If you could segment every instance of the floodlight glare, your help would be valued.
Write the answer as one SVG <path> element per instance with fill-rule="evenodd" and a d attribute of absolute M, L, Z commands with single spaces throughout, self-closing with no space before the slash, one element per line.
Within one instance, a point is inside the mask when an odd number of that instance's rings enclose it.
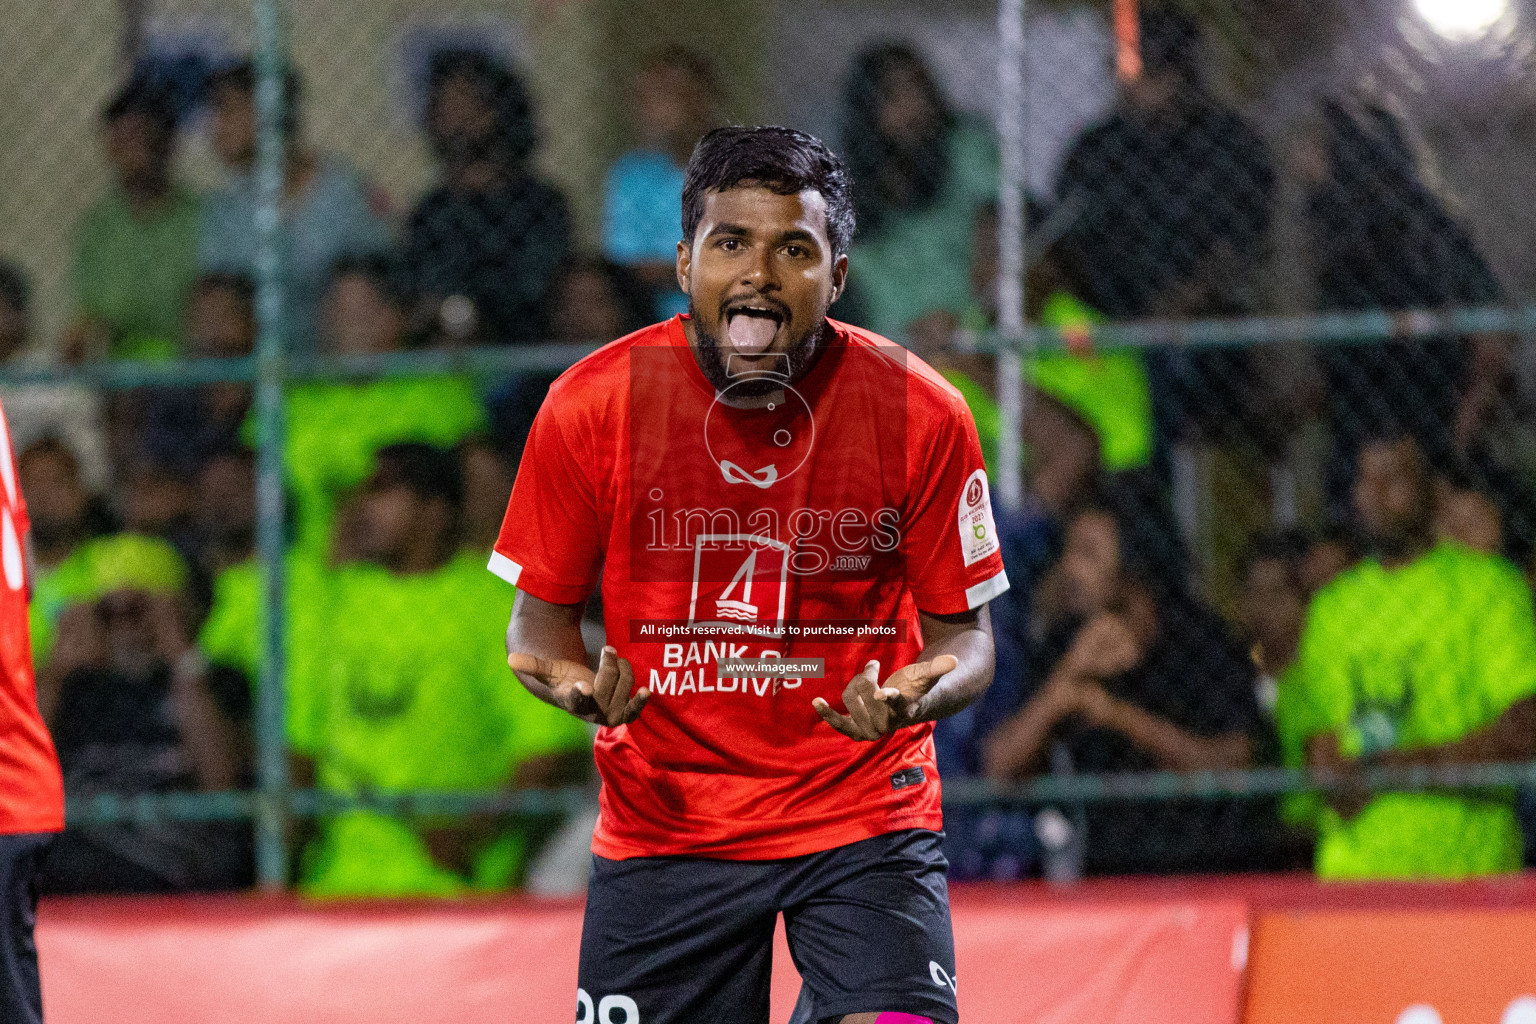
<path fill-rule="evenodd" d="M 1510 0 L 1413 0 L 1420 17 L 1439 35 L 1451 40 L 1467 40 L 1481 38 L 1510 14 Z"/>

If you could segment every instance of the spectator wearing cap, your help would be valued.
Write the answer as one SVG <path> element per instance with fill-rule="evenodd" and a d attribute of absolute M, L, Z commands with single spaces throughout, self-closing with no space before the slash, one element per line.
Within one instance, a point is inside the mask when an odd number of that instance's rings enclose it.
<path fill-rule="evenodd" d="M 842 146 L 853 182 L 860 232 L 851 251 L 850 297 L 856 301 L 845 315 L 888 338 L 905 339 L 913 322 L 938 311 L 961 312 L 970 300 L 968 269 L 976 210 L 996 198 L 998 157 L 994 135 L 985 123 L 955 113 L 918 52 L 905 44 L 883 44 L 860 53 L 846 83 L 843 102 Z"/>
<path fill-rule="evenodd" d="M 247 782 L 249 687 L 244 677 L 210 668 L 192 646 L 184 598 L 188 569 L 166 543 L 128 533 L 98 541 L 91 549 L 88 586 L 74 596 L 62 618 L 52 660 L 39 679 L 39 700 L 58 748 L 67 790 L 75 799 L 102 793 L 125 794 L 232 790 Z M 179 892 L 236 888 L 252 882 L 250 826 L 225 823 L 127 823 L 68 828 L 49 856 L 42 885 L 47 892 Z"/>
<path fill-rule="evenodd" d="M 1321 589 L 1309 606 L 1299 652 L 1300 699 L 1281 707 L 1281 734 L 1300 736 L 1310 765 L 1350 774 L 1369 766 L 1398 767 L 1524 762 L 1536 755 L 1536 626 L 1530 589 L 1516 568 L 1501 558 L 1434 537 L 1433 481 L 1424 446 L 1410 432 L 1387 425 L 1359 447 L 1353 502 L 1370 554 Z M 1338 793 L 1319 817 L 1316 871 L 1324 877 L 1463 877 L 1518 870 L 1522 862 L 1522 839 L 1511 794 L 1504 791 L 1391 793 L 1365 799 L 1358 790 Z"/>
<path fill-rule="evenodd" d="M 101 116 L 104 146 L 113 181 L 104 195 L 86 211 L 77 228 L 74 245 L 74 278 L 76 317 L 65 340 L 65 357 L 168 358 L 182 352 L 182 303 L 197 272 L 197 249 L 201 202 L 193 192 L 174 181 L 172 170 L 179 115 L 171 92 L 141 77 L 128 82 L 105 106 Z"/>
<path fill-rule="evenodd" d="M 0 399 L 4 405 L 13 450 L 19 453 L 47 437 L 59 438 L 80 461 L 82 477 L 90 488 L 104 489 L 110 478 L 101 396 L 91 388 L 75 384 L 39 383 L 0 386 Z M 45 367 L 55 356 L 44 348 L 33 344 L 32 291 L 28 277 L 20 266 L 0 259 L 0 366 L 22 370 Z"/>
<path fill-rule="evenodd" d="M 543 303 L 554 273 L 571 248 L 571 224 L 567 203 L 559 191 L 536 175 L 530 163 L 538 139 L 532 104 L 522 79 L 498 60 L 474 51 L 444 49 L 431 58 L 426 109 L 426 132 L 441 166 L 441 183 L 422 198 L 407 220 L 403 267 L 408 286 L 417 301 L 416 320 L 435 338 L 451 342 L 522 343 L 540 340 Z"/>
<path fill-rule="evenodd" d="M 700 136 L 719 123 L 720 83 L 709 59 L 685 47 L 668 46 L 652 55 L 635 75 L 631 95 L 636 145 L 612 164 L 605 183 L 603 217 L 603 252 L 609 259 L 634 271 L 656 297 L 647 321 L 687 312 L 689 299 L 676 288 L 676 251 L 681 232 L 681 202 L 685 167 Z"/>
<path fill-rule="evenodd" d="M 499 617 L 510 613 L 510 599 L 487 583 L 482 554 L 460 550 L 464 482 L 456 454 L 421 443 L 384 448 L 355 505 L 357 562 L 335 573 L 331 619 L 313 678 L 296 684 L 311 717 L 294 723 L 293 747 L 312 759 L 317 786 L 324 791 L 352 795 L 414 791 L 491 791 L 554 783 L 585 762 L 589 741 L 586 726 L 529 696 L 506 668 Z M 447 896 L 507 888 L 518 879 L 527 852 L 524 828 L 486 820 L 456 824 L 349 810 L 323 822 L 319 837 L 305 855 L 302 888 L 322 896 Z"/>
<path fill-rule="evenodd" d="M 318 341 L 320 305 L 333 265 L 342 257 L 388 252 L 393 243 L 384 199 L 341 156 L 317 151 L 304 141 L 302 116 L 302 84 L 296 71 L 290 71 L 285 78 L 286 101 L 281 124 L 284 137 L 285 170 L 280 229 L 286 257 L 284 338 L 293 351 L 315 351 Z M 225 187 L 209 196 L 201 228 L 198 260 L 202 269 L 255 278 L 259 242 L 256 213 L 261 203 L 255 173 L 257 142 L 254 96 L 255 74 L 251 62 L 245 62 L 212 75 L 206 89 L 213 115 L 213 147 L 231 176 Z"/>
<path fill-rule="evenodd" d="M 1188 593 L 1182 560 L 1170 530 L 1138 494 L 1110 487 L 1071 518 L 1062 559 L 1067 619 L 1045 636 L 1032 653 L 1031 692 L 1024 705 L 984 741 L 983 760 L 986 775 L 999 781 L 1027 777 L 1046 768 L 1095 773 L 1157 770 L 1206 771 L 1248 767 L 1262 724 L 1254 686 L 1254 669 L 1217 616 Z M 1127 874 L 1245 870 L 1263 867 L 1269 844 L 1258 813 L 1244 804 L 1206 805 L 1194 800 L 1153 805 L 1110 802 L 1089 806 L 1083 814 L 1085 867 L 1089 874 Z"/>

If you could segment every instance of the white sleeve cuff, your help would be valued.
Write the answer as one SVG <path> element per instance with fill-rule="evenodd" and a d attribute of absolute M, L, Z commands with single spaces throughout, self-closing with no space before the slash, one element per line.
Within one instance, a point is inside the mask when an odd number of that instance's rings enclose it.
<path fill-rule="evenodd" d="M 1010 584 L 1004 571 L 1000 570 L 996 575 L 967 589 L 965 595 L 969 609 L 973 610 L 990 601 L 1010 589 Z"/>
<path fill-rule="evenodd" d="M 498 552 L 492 552 L 488 566 L 489 571 L 515 587 L 524 568 Z"/>

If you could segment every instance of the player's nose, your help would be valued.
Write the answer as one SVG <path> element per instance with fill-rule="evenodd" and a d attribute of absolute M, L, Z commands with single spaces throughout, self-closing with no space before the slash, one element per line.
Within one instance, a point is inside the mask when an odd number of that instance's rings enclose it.
<path fill-rule="evenodd" d="M 778 284 L 775 264 L 771 252 L 764 248 L 759 248 L 747 262 L 747 266 L 743 268 L 742 284 L 761 290 L 769 290 L 777 288 Z"/>

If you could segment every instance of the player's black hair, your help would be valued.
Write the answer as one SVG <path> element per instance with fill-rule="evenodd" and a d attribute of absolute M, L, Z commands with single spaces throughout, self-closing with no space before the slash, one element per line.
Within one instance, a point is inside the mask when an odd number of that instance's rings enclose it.
<path fill-rule="evenodd" d="M 29 312 L 31 304 L 31 286 L 25 272 L 17 265 L 8 261 L 0 260 L 0 300 L 25 317 Z"/>
<path fill-rule="evenodd" d="M 843 162 L 820 140 L 804 132 L 780 126 L 728 126 L 709 131 L 697 144 L 687 167 L 682 198 L 682 240 L 691 245 L 702 215 L 706 194 L 744 186 L 765 188 L 780 195 L 794 195 L 807 189 L 821 193 L 826 205 L 827 233 L 835 258 L 846 253 L 854 235 L 855 217 L 849 174 Z"/>
<path fill-rule="evenodd" d="M 215 70 L 208 76 L 204 89 L 204 97 L 211 99 L 219 90 L 228 88 L 254 96 L 258 76 L 253 59 L 245 59 Z M 303 84 L 301 76 L 295 68 L 289 66 L 284 69 L 284 104 L 281 125 L 284 136 L 290 139 L 297 135 L 300 124 L 299 112 L 303 96 Z"/>
<path fill-rule="evenodd" d="M 463 509 L 465 488 L 463 472 L 458 454 L 454 451 L 419 442 L 407 442 L 389 445 L 379 450 L 375 457 L 374 486 L 404 486 L 424 501 L 443 500 L 456 515 Z"/>
<path fill-rule="evenodd" d="M 937 199 L 949 177 L 950 145 L 957 118 L 918 51 L 905 43 L 882 43 L 865 50 L 857 57 L 844 85 L 841 140 L 854 185 L 854 197 L 859 220 L 867 231 L 876 231 L 886 215 L 903 210 L 921 210 L 930 207 Z M 886 100 L 890 79 L 899 72 L 912 75 L 936 115 L 927 134 L 914 146 L 909 141 L 889 138 L 880 127 L 880 109 Z"/>
<path fill-rule="evenodd" d="M 478 50 L 445 47 L 429 57 L 427 101 L 425 110 L 427 134 L 438 156 L 446 159 L 450 143 L 437 132 L 433 113 L 440 91 L 452 79 L 469 83 L 497 115 L 492 137 L 481 142 L 486 153 L 501 155 L 515 164 L 524 162 L 531 156 L 539 140 L 532 101 L 522 77 L 498 59 Z"/>

